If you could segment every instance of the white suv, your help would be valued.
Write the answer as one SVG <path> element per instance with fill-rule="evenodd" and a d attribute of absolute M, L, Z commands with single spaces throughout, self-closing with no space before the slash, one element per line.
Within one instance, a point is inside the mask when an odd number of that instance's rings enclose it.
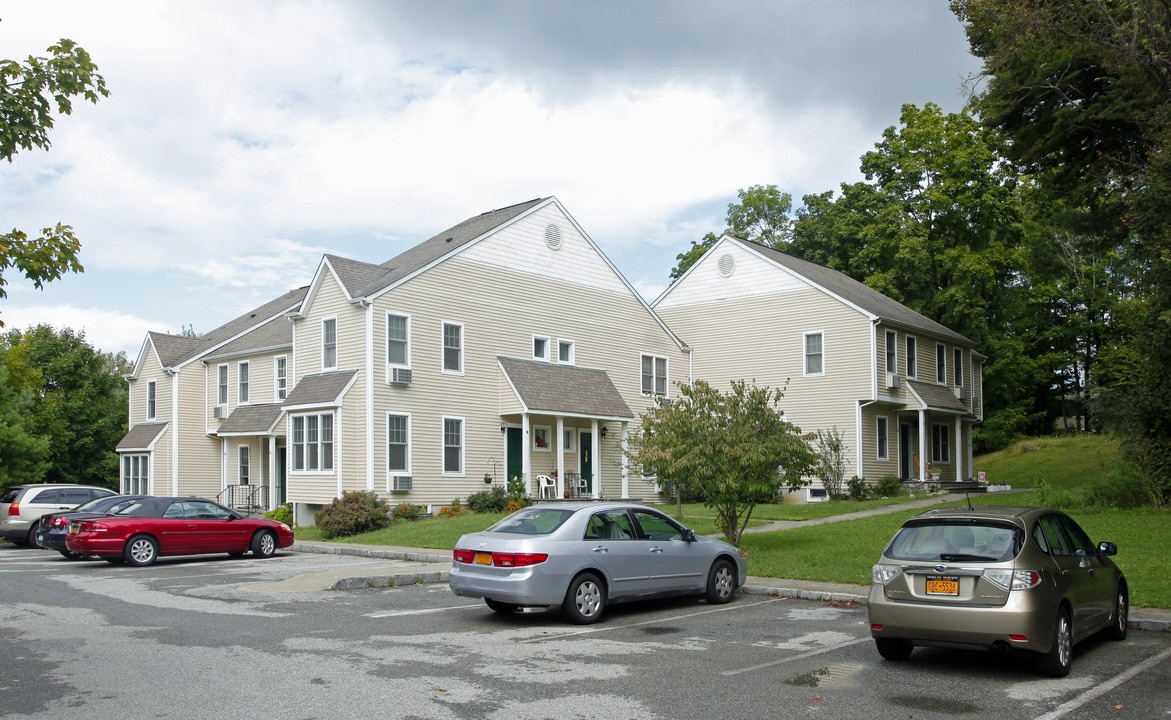
<path fill-rule="evenodd" d="M 31 484 L 9 486 L 0 497 L 0 537 L 21 545 L 36 545 L 35 538 L 41 516 L 47 514 L 71 509 L 91 499 L 116 494 L 111 489 L 73 484 Z"/>

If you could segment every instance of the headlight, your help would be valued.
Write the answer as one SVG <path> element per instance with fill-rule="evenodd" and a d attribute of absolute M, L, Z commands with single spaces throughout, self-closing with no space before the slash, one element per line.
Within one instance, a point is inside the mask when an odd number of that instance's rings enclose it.
<path fill-rule="evenodd" d="M 886 585 L 897 577 L 903 572 L 901 566 L 883 564 L 879 563 L 872 566 L 872 583 L 879 585 Z"/>

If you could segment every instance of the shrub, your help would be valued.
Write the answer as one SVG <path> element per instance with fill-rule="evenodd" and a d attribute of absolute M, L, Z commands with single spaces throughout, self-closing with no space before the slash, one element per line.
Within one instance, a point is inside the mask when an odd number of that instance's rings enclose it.
<path fill-rule="evenodd" d="M 874 493 L 881 497 L 896 497 L 903 493 L 903 485 L 897 475 L 889 474 L 879 478 L 874 487 Z"/>
<path fill-rule="evenodd" d="M 315 514 L 315 522 L 325 539 L 358 534 L 387 527 L 392 523 L 388 502 L 370 491 L 349 491 Z"/>
<path fill-rule="evenodd" d="M 454 517 L 466 514 L 468 510 L 462 507 L 457 501 L 454 505 L 441 507 L 436 516 L 441 518 Z"/>
<path fill-rule="evenodd" d="M 414 520 L 420 517 L 423 513 L 423 509 L 419 506 L 408 503 L 402 503 L 394 507 L 392 514 L 395 519 L 408 520 Z"/>
<path fill-rule="evenodd" d="M 285 503 L 275 508 L 264 514 L 264 518 L 292 526 L 293 515 L 291 505 L 291 503 Z"/>
<path fill-rule="evenodd" d="M 870 498 L 871 494 L 871 488 L 864 479 L 854 476 L 848 481 L 848 489 L 849 497 L 854 500 L 866 500 Z"/>
<path fill-rule="evenodd" d="M 509 499 L 508 495 L 503 487 L 497 486 L 490 489 L 471 494 L 467 498 L 468 508 L 475 513 L 497 513 L 503 511 Z"/>
<path fill-rule="evenodd" d="M 529 501 L 526 499 L 510 499 L 505 505 L 503 509 L 504 512 L 511 513 L 523 509 L 529 505 Z"/>

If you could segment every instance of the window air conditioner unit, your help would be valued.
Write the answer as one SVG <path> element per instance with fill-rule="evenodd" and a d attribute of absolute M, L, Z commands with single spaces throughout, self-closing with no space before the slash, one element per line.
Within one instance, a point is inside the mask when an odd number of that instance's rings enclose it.
<path fill-rule="evenodd" d="M 412 488 L 412 476 L 393 476 L 393 491 L 410 491 Z"/>
<path fill-rule="evenodd" d="M 887 373 L 886 378 L 886 385 L 887 389 L 897 389 L 901 388 L 902 381 L 901 376 L 894 373 Z"/>
<path fill-rule="evenodd" d="M 968 392 L 967 388 L 963 387 L 954 387 L 953 390 L 956 398 L 962 401 L 966 401 L 968 398 Z"/>
<path fill-rule="evenodd" d="M 412 381 L 412 370 L 408 368 L 392 368 L 391 381 L 392 384 L 406 385 L 410 385 Z"/>
<path fill-rule="evenodd" d="M 226 407 L 221 405 L 213 407 L 213 418 L 218 419 L 223 419 L 226 415 Z"/>
<path fill-rule="evenodd" d="M 672 403 L 672 399 L 665 398 L 661 400 L 661 407 L 666 408 L 671 407 Z"/>

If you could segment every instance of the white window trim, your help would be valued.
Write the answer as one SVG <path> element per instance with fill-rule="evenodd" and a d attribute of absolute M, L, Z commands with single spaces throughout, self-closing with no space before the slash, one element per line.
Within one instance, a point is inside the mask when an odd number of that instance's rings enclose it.
<path fill-rule="evenodd" d="M 876 459 L 882 461 L 889 461 L 890 457 L 890 422 L 888 416 L 881 415 L 876 417 L 875 432 L 876 430 Z M 886 427 L 885 438 L 885 443 L 878 442 L 883 436 L 878 427 L 885 422 Z"/>
<path fill-rule="evenodd" d="M 947 357 L 948 353 L 946 344 L 936 342 L 936 379 L 939 384 L 946 385 L 948 381 L 948 361 Z M 940 364 L 942 359 L 942 365 Z"/>
<path fill-rule="evenodd" d="M 551 426 L 545 425 L 534 425 L 532 428 L 532 450 L 535 452 L 551 452 L 552 438 Z M 538 438 L 543 439 L 544 447 L 538 444 Z"/>
<path fill-rule="evenodd" d="M 565 427 L 561 445 L 561 450 L 563 454 L 572 454 L 576 452 L 577 442 L 577 428 Z"/>
<path fill-rule="evenodd" d="M 250 404 L 251 390 L 251 384 L 250 361 L 241 361 L 237 363 L 237 405 L 244 405 Z M 243 380 L 244 374 L 247 374 L 248 380 L 246 384 Z M 244 390 L 247 390 L 247 398 L 245 395 Z"/>
<path fill-rule="evenodd" d="M 339 361 L 339 348 L 340 344 L 338 338 L 338 325 L 336 316 L 330 316 L 321 318 L 320 349 L 322 370 L 337 370 Z M 334 361 L 332 365 L 328 365 L 326 361 L 326 324 L 332 321 L 333 325 L 334 335 Z"/>
<path fill-rule="evenodd" d="M 949 425 L 933 423 L 931 427 L 932 428 L 931 449 L 931 463 L 951 463 L 950 432 Z M 940 457 L 937 451 L 939 449 L 935 441 L 937 431 L 941 439 L 941 443 L 947 451 L 947 457 Z"/>
<path fill-rule="evenodd" d="M 964 388 L 964 374 L 963 369 L 964 365 L 962 348 L 957 347 L 953 349 L 953 381 L 956 388 Z"/>
<path fill-rule="evenodd" d="M 898 374 L 898 336 L 897 331 L 891 330 L 885 330 L 887 359 L 886 362 L 886 373 Z M 893 359 L 893 365 L 889 360 Z"/>
<path fill-rule="evenodd" d="M 644 352 L 639 355 L 639 377 L 640 393 L 646 396 L 653 397 L 657 395 L 666 398 L 670 397 L 670 361 L 667 357 Z M 652 375 L 651 390 L 648 392 L 642 388 L 642 373 L 641 369 L 643 359 L 648 357 L 652 359 Z M 654 360 L 663 359 L 665 366 L 665 374 L 663 380 L 664 391 L 660 394 L 656 389 L 657 384 L 656 364 Z"/>
<path fill-rule="evenodd" d="M 906 362 L 906 374 L 909 379 L 917 379 L 918 351 L 918 347 L 917 336 L 907 334 L 904 338 L 904 346 L 907 347 L 913 343 L 915 352 L 912 354 L 908 348 L 906 353 L 907 357 Z"/>
<path fill-rule="evenodd" d="M 412 320 L 411 315 L 406 313 L 392 312 L 387 312 L 385 329 L 386 335 L 386 354 L 387 382 L 390 382 L 391 368 L 410 368 L 412 351 L 411 342 L 411 332 Z M 406 332 L 405 347 L 405 363 L 398 363 L 390 361 L 389 348 L 389 324 L 391 316 L 404 318 L 406 322 L 405 327 Z"/>
<path fill-rule="evenodd" d="M 445 477 L 464 477 L 466 473 L 467 424 L 464 417 L 454 416 L 442 416 L 440 426 L 440 461 L 441 475 Z M 447 421 L 460 421 L 460 471 L 454 472 L 446 470 L 446 453 L 445 434 Z"/>
<path fill-rule="evenodd" d="M 238 449 L 237 485 L 244 485 L 247 484 L 241 481 L 247 473 L 248 481 L 247 485 L 251 485 L 251 447 L 247 444 L 241 444 Z"/>
<path fill-rule="evenodd" d="M 386 415 L 387 441 L 387 464 L 386 468 L 387 492 L 393 491 L 393 476 L 398 475 L 411 476 L 412 460 L 412 437 L 413 421 L 411 413 L 389 412 Z M 394 469 L 389 467 L 389 422 L 391 417 L 400 417 L 406 419 L 406 438 L 405 469 Z"/>
<path fill-rule="evenodd" d="M 274 357 L 274 363 L 273 368 L 274 376 L 274 399 L 279 402 L 287 398 L 288 390 L 288 355 L 279 355 Z M 284 366 L 285 370 L 283 378 L 285 384 L 282 390 L 281 383 L 282 377 L 279 371 L 279 367 L 282 360 L 284 361 Z"/>
<path fill-rule="evenodd" d="M 825 334 L 823 330 L 818 330 L 804 332 L 802 336 L 802 349 L 803 377 L 823 377 L 826 373 L 826 351 Z M 820 336 L 821 340 L 821 370 L 818 372 L 809 372 L 808 366 L 809 362 L 808 339 L 811 336 Z"/>
<path fill-rule="evenodd" d="M 536 335 L 532 335 L 532 359 L 536 361 L 550 362 L 551 340 L 548 336 Z M 543 355 L 538 355 L 536 346 L 538 340 L 543 341 L 544 351 Z"/>
<path fill-rule="evenodd" d="M 574 340 L 559 339 L 557 345 L 557 362 L 563 364 L 572 365 L 576 365 L 576 344 Z M 562 346 L 568 346 L 569 350 L 568 359 L 563 361 L 561 358 L 561 350 Z"/>
<path fill-rule="evenodd" d="M 217 400 L 216 405 L 228 406 L 230 398 L 230 388 L 229 365 L 226 363 L 217 365 Z"/>
<path fill-rule="evenodd" d="M 156 381 L 152 380 L 147 382 L 146 413 L 147 420 L 154 420 L 157 416 L 157 385 Z"/>
<path fill-rule="evenodd" d="M 287 473 L 304 476 L 333 476 L 337 474 L 338 428 L 338 417 L 336 412 L 332 409 L 328 410 L 302 412 L 290 415 L 288 429 L 288 450 Z M 295 448 L 296 443 L 294 439 L 293 423 L 296 418 L 304 420 L 312 415 L 318 417 L 318 438 L 316 442 L 318 446 L 318 469 L 296 469 Z M 330 468 L 323 468 L 322 459 L 324 455 L 321 451 L 321 426 L 320 417 L 329 416 L 333 419 L 332 426 L 333 436 Z M 305 461 L 308 462 L 308 440 L 304 442 L 306 449 Z M 305 422 L 305 432 L 309 431 Z"/>
<path fill-rule="evenodd" d="M 441 321 L 440 336 L 441 343 L 440 362 L 441 374 L 457 376 L 464 376 L 466 369 L 466 351 L 467 339 L 464 324 L 451 321 Z M 460 330 L 460 337 L 459 358 L 460 370 L 455 370 L 447 369 L 445 359 L 447 349 L 445 345 L 445 328 L 448 326 L 458 327 Z"/>

